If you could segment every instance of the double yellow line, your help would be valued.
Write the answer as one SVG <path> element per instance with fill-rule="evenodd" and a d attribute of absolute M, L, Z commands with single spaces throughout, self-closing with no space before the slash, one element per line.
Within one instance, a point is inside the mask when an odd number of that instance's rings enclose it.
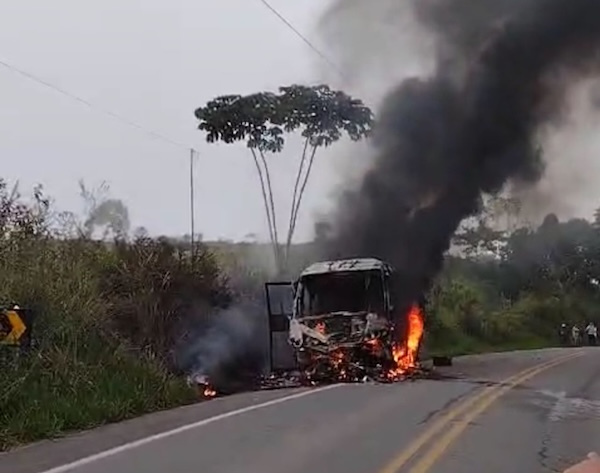
<path fill-rule="evenodd" d="M 447 431 L 432 444 L 431 448 L 420 457 L 408 471 L 410 473 L 427 473 L 451 445 L 464 431 L 473 420 L 485 411 L 497 400 L 507 392 L 531 378 L 551 368 L 583 355 L 582 351 L 555 358 L 547 362 L 534 366 L 508 378 L 493 386 L 489 386 L 449 411 L 435 422 L 418 437 L 383 469 L 379 473 L 398 473 L 424 446 L 444 429 L 448 427 Z M 464 416 L 450 427 L 450 423 L 459 416 Z"/>

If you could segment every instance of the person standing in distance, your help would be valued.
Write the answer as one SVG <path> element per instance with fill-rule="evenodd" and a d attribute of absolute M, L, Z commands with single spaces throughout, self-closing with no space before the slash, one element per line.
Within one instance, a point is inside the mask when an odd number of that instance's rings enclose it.
<path fill-rule="evenodd" d="M 596 325 L 592 322 L 590 322 L 587 326 L 585 330 L 588 340 L 588 345 L 591 346 L 596 346 L 597 340 L 597 329 Z"/>

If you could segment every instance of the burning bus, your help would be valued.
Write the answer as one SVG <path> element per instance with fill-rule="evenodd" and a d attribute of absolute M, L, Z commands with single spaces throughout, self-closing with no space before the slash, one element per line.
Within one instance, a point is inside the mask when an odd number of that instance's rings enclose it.
<path fill-rule="evenodd" d="M 406 314 L 399 314 L 394 306 L 394 270 L 388 263 L 374 258 L 360 258 L 315 263 L 306 268 L 291 286 L 291 309 L 288 315 L 287 340 L 291 347 L 296 366 L 305 377 L 311 380 L 329 379 L 354 381 L 363 379 L 384 380 L 395 380 L 416 366 L 424 328 L 422 308 L 416 303 Z M 272 317 L 269 283 L 267 291 L 270 320 Z"/>

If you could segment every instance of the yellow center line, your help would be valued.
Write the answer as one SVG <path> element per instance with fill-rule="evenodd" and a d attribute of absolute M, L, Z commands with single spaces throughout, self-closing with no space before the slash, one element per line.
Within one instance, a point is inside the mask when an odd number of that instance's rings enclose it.
<path fill-rule="evenodd" d="M 549 363 L 543 364 L 528 372 L 523 373 L 515 379 L 503 386 L 499 388 L 485 398 L 471 411 L 458 422 L 432 446 L 432 447 L 409 471 L 409 473 L 426 473 L 440 458 L 445 452 L 477 417 L 487 410 L 496 401 L 507 392 L 531 378 L 547 370 L 583 355 L 583 353 L 576 353 L 576 354 L 564 357 Z"/>
<path fill-rule="evenodd" d="M 511 386 L 513 382 L 517 381 L 524 376 L 532 373 L 536 374 L 540 368 L 553 366 L 558 361 L 562 362 L 580 355 L 582 353 L 577 353 L 561 357 L 557 360 L 556 358 L 544 363 L 531 367 L 501 381 L 496 385 L 487 387 L 475 395 L 450 410 L 436 421 L 419 436 L 414 441 L 386 466 L 379 473 L 396 473 L 426 444 L 436 435 L 442 431 L 453 419 L 472 408 L 477 404 L 492 396 L 494 392 L 500 390 L 502 386 Z"/>

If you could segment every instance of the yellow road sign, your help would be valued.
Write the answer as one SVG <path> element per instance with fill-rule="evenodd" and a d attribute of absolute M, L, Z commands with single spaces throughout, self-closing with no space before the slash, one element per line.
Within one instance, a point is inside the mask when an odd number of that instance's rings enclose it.
<path fill-rule="evenodd" d="M 27 330 L 27 326 L 26 326 L 18 312 L 14 310 L 8 310 L 4 312 L 7 320 L 8 320 L 10 327 L 10 332 L 0 340 L 0 344 L 11 345 L 18 345 L 20 339 Z"/>

